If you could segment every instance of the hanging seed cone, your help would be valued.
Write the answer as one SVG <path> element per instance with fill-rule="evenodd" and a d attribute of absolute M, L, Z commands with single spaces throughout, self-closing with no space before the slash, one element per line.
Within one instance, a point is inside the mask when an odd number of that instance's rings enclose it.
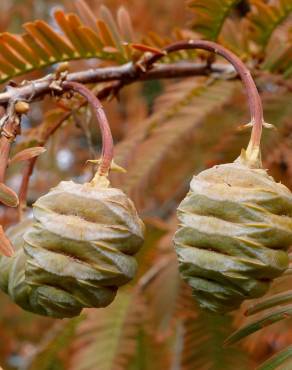
<path fill-rule="evenodd" d="M 33 302 L 39 313 L 51 316 L 72 316 L 78 314 L 83 307 L 104 307 L 111 303 L 119 286 L 123 285 L 134 277 L 137 265 L 133 256 L 139 249 L 143 242 L 143 223 L 139 218 L 133 204 L 121 190 L 109 187 L 101 183 L 97 184 L 89 183 L 81 185 L 68 181 L 60 184 L 38 200 L 33 207 L 35 223 L 24 235 L 25 244 L 24 248 L 27 256 L 26 279 L 32 290 Z"/>
<path fill-rule="evenodd" d="M 27 219 L 17 225 L 12 227 L 7 230 L 6 234 L 16 250 L 13 257 L 8 257 L 0 256 L 0 289 L 9 295 L 13 301 L 26 310 L 31 310 L 31 306 L 29 302 L 30 298 L 31 289 L 25 280 L 25 273 L 26 257 L 23 248 L 24 243 L 23 236 L 28 227 L 32 225 L 32 220 Z"/>
<path fill-rule="evenodd" d="M 91 182 L 81 185 L 70 181 L 62 182 L 36 201 L 33 207 L 34 223 L 23 232 L 13 228 L 13 241 L 20 245 L 17 253 L 9 260 L 4 261 L 3 268 L 0 274 L 0 287 L 13 298 L 15 302 L 25 309 L 43 315 L 61 318 L 76 316 L 86 307 L 105 307 L 111 303 L 119 287 L 125 284 L 134 277 L 137 266 L 134 256 L 143 244 L 144 226 L 137 213 L 133 204 L 121 190 L 111 187 L 107 177 L 110 170 L 125 171 L 113 162 L 113 142 L 110 127 L 101 104 L 93 92 L 77 82 L 62 81 L 62 88 L 82 95 L 92 107 L 100 128 L 103 142 L 101 159 L 89 161 L 100 166 Z"/>
<path fill-rule="evenodd" d="M 11 229 L 8 235 L 14 246 L 18 248 L 13 258 L 1 258 L 0 288 L 10 295 L 12 299 L 24 309 L 43 315 L 61 318 L 77 316 L 84 307 L 103 307 L 109 305 L 114 298 L 118 288 L 132 279 L 135 275 L 137 264 L 133 256 L 140 248 L 143 242 L 144 225 L 138 216 L 133 204 L 121 190 L 107 186 L 108 183 L 88 183 L 81 185 L 69 181 L 61 183 L 47 194 L 38 199 L 33 207 L 34 223 L 29 226 L 27 222 Z"/>
<path fill-rule="evenodd" d="M 202 307 L 218 313 L 228 312 L 239 307 L 243 300 L 262 296 L 266 293 L 272 280 L 283 273 L 288 266 L 288 258 L 287 249 L 292 243 L 292 195 L 288 188 L 277 182 L 261 168 L 251 168 L 244 151 L 241 157 L 233 163 L 219 165 L 204 171 L 192 179 L 189 192 L 178 208 L 179 228 L 174 237 L 174 243 L 179 262 L 180 270 L 182 277 L 192 287 L 194 295 Z"/>
<path fill-rule="evenodd" d="M 4 292 L 9 295 L 12 300 L 22 308 L 28 311 L 35 313 L 59 318 L 76 316 L 80 313 L 81 308 L 75 304 L 75 307 L 72 303 L 73 299 L 68 295 L 60 293 L 58 297 L 54 296 L 54 301 L 46 302 L 45 301 L 41 302 L 36 295 L 33 288 L 26 279 L 27 257 L 24 250 L 24 241 L 23 237 L 25 233 L 33 224 L 33 220 L 25 220 L 19 224 L 8 229 L 6 233 L 11 242 L 16 250 L 13 257 L 0 257 L 0 289 Z"/>

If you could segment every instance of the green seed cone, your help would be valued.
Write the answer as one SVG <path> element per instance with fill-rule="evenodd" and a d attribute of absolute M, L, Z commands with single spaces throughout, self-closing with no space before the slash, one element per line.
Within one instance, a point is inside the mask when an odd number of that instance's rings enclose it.
<path fill-rule="evenodd" d="M 70 317 L 78 315 L 83 307 L 103 307 L 109 305 L 114 298 L 118 287 L 130 281 L 135 275 L 137 264 L 133 256 L 140 248 L 143 242 L 144 225 L 138 216 L 133 204 L 122 191 L 117 189 L 88 183 L 81 185 L 70 182 L 62 182 L 47 194 L 38 199 L 33 208 L 35 222 L 22 235 L 19 251 L 5 267 L 0 287 L 12 297 L 14 301 L 27 310 L 43 315 L 55 317 Z M 20 259 L 18 273 L 21 277 L 17 283 L 13 281 L 15 277 L 11 275 L 11 269 L 19 255 Z M 11 289 L 6 288 L 12 284 L 16 287 Z"/>
<path fill-rule="evenodd" d="M 288 266 L 288 258 L 287 249 L 292 243 L 292 194 L 284 185 L 277 183 L 262 169 L 253 169 L 239 161 L 229 164 L 220 165 L 204 171 L 192 179 L 190 186 L 190 191 L 178 207 L 179 228 L 174 237 L 174 243 L 179 262 L 180 270 L 182 277 L 192 287 L 194 295 L 202 307 L 217 313 L 224 313 L 239 307 L 243 300 L 262 296 L 266 293 L 272 279 L 282 274 Z"/>
<path fill-rule="evenodd" d="M 19 224 L 8 229 L 6 234 L 12 243 L 15 249 L 15 254 L 11 257 L 0 256 L 0 289 L 9 295 L 13 301 L 26 310 L 30 310 L 30 295 L 31 289 L 25 280 L 25 272 L 26 258 L 23 247 L 24 243 L 23 236 L 28 227 L 32 226 L 32 220 L 25 220 Z"/>

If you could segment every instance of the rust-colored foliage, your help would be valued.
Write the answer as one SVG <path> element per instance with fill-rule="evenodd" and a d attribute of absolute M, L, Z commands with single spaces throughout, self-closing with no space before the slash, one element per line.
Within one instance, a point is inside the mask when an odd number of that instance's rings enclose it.
<path fill-rule="evenodd" d="M 102 147 L 102 139 L 95 117 L 83 98 L 70 92 L 62 93 L 62 83 L 70 73 L 88 73 L 102 67 L 114 73 L 114 77 L 87 79 L 88 87 L 101 99 L 113 133 L 115 145 L 115 163 L 128 171 L 109 175 L 113 186 L 121 188 L 134 202 L 146 226 L 145 244 L 137 255 L 138 271 L 134 280 L 119 292 L 116 299 L 108 308 L 86 309 L 80 317 L 56 322 L 21 310 L 0 292 L 0 368 L 7 370 L 23 369 L 32 370 L 66 369 L 71 370 L 206 370 L 251 370 L 262 364 L 262 370 L 291 367 L 291 266 L 282 277 L 276 279 L 266 297 L 244 303 L 241 308 L 225 316 L 208 314 L 200 310 L 186 284 L 181 280 L 172 243 L 173 234 L 177 228 L 176 208 L 187 192 L 192 176 L 213 165 L 232 162 L 247 144 L 250 131 L 245 125 L 248 121 L 245 92 L 234 70 L 224 60 L 205 51 L 181 50 L 167 54 L 162 50 L 173 42 L 203 39 L 216 41 L 234 52 L 249 68 L 262 98 L 266 122 L 275 125 L 274 129 L 264 128 L 262 143 L 263 164 L 274 178 L 292 189 L 292 32 L 292 0 L 190 0 L 186 1 L 140 0 L 121 2 L 117 0 L 35 1 L 2 0 L 1 5 L 0 26 L 0 81 L 3 85 L 0 94 L 0 254 L 13 255 L 13 248 L 5 233 L 9 226 L 30 215 L 32 204 L 60 181 L 74 178 L 75 182 L 88 182 L 92 176 L 96 161 Z M 152 54 L 160 58 L 148 71 L 145 61 Z M 22 99 L 12 93 L 24 87 L 31 92 Z M 120 78 L 115 76 L 133 65 L 136 72 Z M 10 94 L 17 99 L 12 103 L 5 98 Z M 38 89 L 43 84 L 51 85 L 40 93 Z M 229 336 L 229 343 L 239 341 L 232 346 L 223 345 Z M 12 108 L 19 99 L 18 109 Z"/>

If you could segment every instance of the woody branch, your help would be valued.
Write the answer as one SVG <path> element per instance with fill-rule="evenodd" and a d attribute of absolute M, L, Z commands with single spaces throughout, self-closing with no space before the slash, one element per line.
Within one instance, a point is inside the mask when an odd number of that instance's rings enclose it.
<path fill-rule="evenodd" d="M 165 78 L 173 78 L 193 76 L 209 75 L 213 73 L 220 74 L 226 74 L 234 71 L 232 67 L 228 65 L 219 63 L 215 63 L 211 66 L 205 63 L 183 62 L 172 64 L 161 64 L 153 65 L 151 69 L 143 71 L 137 67 L 137 64 L 131 62 L 120 66 L 91 69 L 67 74 L 66 80 L 70 82 L 78 82 L 83 84 L 104 82 L 113 81 L 120 81 L 125 85 L 140 80 L 149 80 Z M 12 99 L 27 100 L 34 101 L 51 92 L 51 84 L 56 78 L 55 74 L 50 74 L 45 77 L 40 79 L 29 81 L 24 84 L 17 87 L 10 88 L 6 91 L 0 93 L 0 105 L 6 105 Z"/>

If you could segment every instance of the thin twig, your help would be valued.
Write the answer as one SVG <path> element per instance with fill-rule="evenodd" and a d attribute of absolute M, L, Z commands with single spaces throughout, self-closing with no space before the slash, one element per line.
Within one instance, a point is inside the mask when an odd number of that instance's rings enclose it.
<path fill-rule="evenodd" d="M 31 160 L 29 165 L 24 169 L 21 183 L 19 193 L 19 201 L 20 199 L 19 208 L 19 218 L 26 206 L 26 202 L 29 182 L 30 178 L 37 160 L 37 156 L 34 160 L 35 161 Z M 57 121 L 57 123 L 52 126 L 50 130 L 46 131 L 45 135 L 43 136 L 41 141 L 37 142 L 39 146 L 44 146 L 53 133 L 67 120 L 69 119 L 73 112 L 76 112 L 87 104 L 87 101 L 83 101 L 85 102 L 80 103 L 78 107 L 68 112 L 64 113 L 62 117 Z M 117 87 L 116 81 L 110 85 L 104 88 L 97 93 L 97 97 L 100 99 L 106 98 L 113 93 Z"/>
<path fill-rule="evenodd" d="M 8 164 L 10 149 L 11 145 L 11 141 L 7 138 L 8 137 L 2 136 L 0 140 L 0 159 L 1 157 L 0 164 L 0 183 L 2 183 L 4 182 L 7 166 L 7 162 Z"/>
<path fill-rule="evenodd" d="M 157 65 L 150 70 L 143 73 L 137 69 L 135 64 L 130 63 L 120 66 L 91 69 L 67 74 L 66 81 L 78 82 L 83 84 L 113 81 L 124 81 L 125 84 L 139 80 L 150 80 L 164 78 L 172 78 L 202 75 L 208 75 L 211 73 L 224 74 L 232 72 L 229 65 L 221 64 L 214 64 L 210 67 L 205 63 L 183 62 L 173 64 Z M 54 74 L 49 75 L 40 79 L 26 82 L 25 84 L 18 87 L 10 88 L 7 91 L 0 93 L 0 104 L 5 105 L 13 98 L 23 99 L 24 100 L 35 101 L 47 94 L 51 93 L 51 84 L 56 78 Z"/>
<path fill-rule="evenodd" d="M 20 220 L 22 219 L 22 215 L 26 207 L 27 201 L 27 196 L 29 181 L 33 171 L 37 158 L 36 156 L 28 161 L 25 166 L 22 175 L 22 179 L 20 188 L 18 196 L 19 200 L 18 213 L 18 219 Z"/>
<path fill-rule="evenodd" d="M 251 116 L 252 129 L 251 140 L 251 146 L 255 148 L 260 146 L 261 135 L 264 122 L 262 104 L 257 88 L 249 70 L 245 65 L 235 54 L 218 44 L 210 41 L 200 40 L 189 40 L 187 41 L 183 41 L 177 42 L 168 46 L 163 49 L 167 54 L 181 50 L 194 49 L 201 49 L 209 51 L 222 56 L 232 64 L 239 75 L 247 91 L 249 107 Z M 161 55 L 152 54 L 152 55 L 144 57 L 140 62 L 144 67 L 147 70 L 156 62 L 161 58 Z"/>
<path fill-rule="evenodd" d="M 129 63 L 116 67 L 110 67 L 93 69 L 67 74 L 65 82 L 61 83 L 63 87 L 78 83 L 80 92 L 84 88 L 88 92 L 81 84 L 109 81 L 114 81 L 111 85 L 106 87 L 98 94 L 100 99 L 105 98 L 112 94 L 117 94 L 124 85 L 140 80 L 183 77 L 198 75 L 208 75 L 215 72 L 221 74 L 231 73 L 234 70 L 224 64 L 213 64 L 182 62 L 173 64 L 159 65 L 154 64 L 163 56 L 161 55 L 146 54 L 137 64 Z M 202 49 L 210 51 L 225 57 L 236 69 L 245 85 L 247 90 L 251 115 L 251 120 L 253 124 L 252 137 L 251 141 L 253 146 L 259 146 L 260 142 L 263 120 L 263 115 L 261 101 L 254 82 L 248 70 L 242 61 L 232 53 L 221 46 L 213 42 L 197 40 L 183 41 L 167 46 L 164 50 L 168 54 L 179 50 L 188 49 Z M 27 82 L 25 85 L 10 89 L 4 93 L 0 93 L 0 104 L 4 105 L 12 100 L 21 99 L 26 99 L 35 100 L 46 94 L 51 92 L 51 83 L 56 80 L 56 76 L 52 74 L 38 80 Z M 34 160 L 31 167 L 25 172 L 20 192 L 26 200 L 27 186 L 35 162 Z M 112 155 L 112 149 L 110 149 L 102 166 L 102 171 L 109 168 L 110 164 L 109 159 Z M 70 117 L 71 112 L 67 112 L 61 120 L 61 123 Z M 107 129 L 103 134 L 106 140 L 112 141 L 109 136 Z M 4 151 L 3 156 L 6 152 L 5 145 L 0 146 L 0 150 Z M 100 118 L 104 121 L 105 117 L 101 114 Z M 62 94 L 62 89 L 60 89 L 60 94 Z M 103 158 L 105 154 L 103 150 Z"/>
<path fill-rule="evenodd" d="M 172 255 L 165 256 L 161 258 L 148 270 L 146 274 L 145 274 L 139 279 L 138 284 L 137 286 L 139 290 L 143 291 L 150 284 L 161 272 L 163 270 L 168 267 L 171 263 L 173 259 L 173 255 L 171 254 Z"/>
<path fill-rule="evenodd" d="M 65 77 L 68 82 L 78 82 L 83 84 L 117 80 L 124 85 L 139 80 L 166 78 L 209 74 L 214 71 L 219 73 L 226 72 L 226 66 L 220 66 L 219 71 L 216 71 L 213 66 L 207 64 L 183 63 L 161 66 L 154 65 L 158 60 L 162 58 L 163 54 L 147 54 L 137 63 L 131 62 L 121 66 L 86 70 L 69 74 Z M 204 49 L 220 55 L 229 61 L 237 71 L 246 87 L 251 115 L 251 122 L 253 125 L 251 140 L 253 146 L 259 146 L 263 122 L 263 115 L 261 101 L 254 82 L 249 71 L 241 60 L 234 54 L 217 43 L 201 40 L 188 40 L 174 43 L 168 46 L 163 49 L 166 53 L 170 53 L 181 50 L 194 49 Z M 0 94 L 0 104 L 6 104 L 12 99 L 29 99 L 34 100 L 50 92 L 52 83 L 56 78 L 54 73 L 41 79 L 29 82 L 23 86 L 15 88 L 11 88 L 7 91 Z M 143 64 L 144 70 L 140 68 Z"/>
<path fill-rule="evenodd" d="M 0 183 L 4 181 L 8 163 L 11 146 L 15 138 L 18 133 L 20 128 L 19 123 L 19 117 L 15 116 L 8 117 L 8 121 L 2 129 L 0 140 Z"/>
<path fill-rule="evenodd" d="M 112 162 L 113 156 L 113 140 L 109 124 L 103 108 L 98 98 L 94 94 L 94 93 L 83 85 L 79 83 L 75 82 L 64 81 L 62 84 L 63 89 L 71 90 L 77 92 L 86 98 L 86 99 L 93 109 L 99 124 L 102 136 L 102 149 L 101 160 L 99 168 L 98 173 L 103 176 L 108 174 Z"/>

